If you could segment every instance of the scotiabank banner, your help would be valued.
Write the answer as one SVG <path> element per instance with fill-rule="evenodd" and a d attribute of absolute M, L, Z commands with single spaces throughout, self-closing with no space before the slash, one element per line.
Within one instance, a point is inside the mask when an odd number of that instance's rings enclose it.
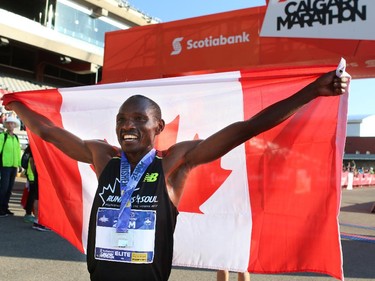
<path fill-rule="evenodd" d="M 375 33 L 373 29 L 375 25 L 375 0 L 270 0 L 268 6 L 261 32 L 261 36 L 279 37 L 320 38 L 352 39 L 375 40 Z"/>
<path fill-rule="evenodd" d="M 209 25 L 201 25 L 201 27 L 193 26 L 190 27 L 185 25 L 179 28 L 165 28 L 163 31 L 163 40 L 165 44 L 162 54 L 165 64 L 173 67 L 173 65 L 178 66 L 181 62 L 185 65 L 189 65 L 192 70 L 198 67 L 203 67 L 207 69 L 216 69 L 215 65 L 221 67 L 223 59 L 235 64 L 248 63 L 252 63 L 258 56 L 254 56 L 240 57 L 235 55 L 236 51 L 242 53 L 251 50 L 257 53 L 258 51 L 252 49 L 256 47 L 256 42 L 252 42 L 258 38 L 257 30 L 250 19 L 240 17 L 231 19 L 231 25 L 220 20 L 216 21 L 212 21 Z"/>
<path fill-rule="evenodd" d="M 346 59 L 349 72 L 353 78 L 362 78 L 375 77 L 375 53 L 374 10 L 375 0 L 330 0 L 304 0 L 296 1 L 288 0 L 270 1 L 268 11 L 266 6 L 243 9 L 199 17 L 133 28 L 112 32 L 106 34 L 102 83 L 109 83 L 150 79 L 196 74 L 242 70 L 256 68 L 286 68 L 302 66 L 336 65 L 342 56 Z M 372 40 L 354 39 L 366 36 Z M 263 25 L 263 36 L 259 36 Z M 346 39 L 337 39 L 342 36 Z M 315 36 L 318 38 L 306 38 Z"/>
<path fill-rule="evenodd" d="M 104 61 L 103 81 L 109 82 L 132 80 L 163 77 L 202 72 L 211 72 L 217 70 L 227 70 L 238 69 L 259 64 L 259 19 L 263 17 L 266 7 L 259 7 L 254 9 L 246 9 L 230 12 L 159 24 L 132 28 L 124 31 L 113 32 L 106 34 L 106 47 Z M 123 72 L 124 67 L 131 67 L 131 71 Z M 112 80 L 120 75 L 124 76 L 119 80 Z"/>

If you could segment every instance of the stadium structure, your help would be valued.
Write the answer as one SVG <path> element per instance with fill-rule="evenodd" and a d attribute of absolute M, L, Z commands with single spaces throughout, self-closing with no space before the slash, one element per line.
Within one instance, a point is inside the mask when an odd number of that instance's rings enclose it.
<path fill-rule="evenodd" d="M 40 89 L 52 87 L 69 87 L 95 84 L 100 81 L 103 63 L 105 32 L 152 24 L 159 22 L 145 13 L 129 5 L 128 1 L 113 0 L 1 0 L 0 5 L 0 92 L 9 92 Z"/>
<path fill-rule="evenodd" d="M 356 115 L 354 116 L 349 116 L 347 126 L 347 132 L 345 150 L 344 161 L 355 161 L 358 166 L 372 167 L 375 168 L 375 115 Z"/>

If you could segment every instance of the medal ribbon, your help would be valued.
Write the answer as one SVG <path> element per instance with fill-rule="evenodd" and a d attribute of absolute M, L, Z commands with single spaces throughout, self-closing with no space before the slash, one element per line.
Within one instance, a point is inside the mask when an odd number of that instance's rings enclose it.
<path fill-rule="evenodd" d="M 133 192 L 139 181 L 148 167 L 152 162 L 156 154 L 156 150 L 152 149 L 146 154 L 136 166 L 132 174 L 131 171 L 131 167 L 129 162 L 124 152 L 121 153 L 120 174 L 121 202 L 117 225 L 116 228 L 116 232 L 126 232 L 128 228 L 129 221 L 131 212 L 131 196 Z"/>

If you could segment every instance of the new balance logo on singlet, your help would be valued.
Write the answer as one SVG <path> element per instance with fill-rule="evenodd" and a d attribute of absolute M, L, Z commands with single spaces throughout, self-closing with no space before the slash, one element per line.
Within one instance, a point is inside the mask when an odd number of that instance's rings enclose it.
<path fill-rule="evenodd" d="M 145 177 L 143 181 L 144 182 L 153 182 L 157 181 L 157 179 L 159 175 L 158 173 L 146 173 Z"/>

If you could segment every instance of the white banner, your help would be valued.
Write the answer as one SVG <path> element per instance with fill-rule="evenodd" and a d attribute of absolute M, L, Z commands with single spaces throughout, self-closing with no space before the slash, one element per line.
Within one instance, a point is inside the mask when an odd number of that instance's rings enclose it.
<path fill-rule="evenodd" d="M 351 39 L 375 40 L 375 33 L 373 29 L 375 25 L 375 0 L 270 0 L 262 27 L 260 36 L 265 37 L 284 37 L 307 38 Z"/>

